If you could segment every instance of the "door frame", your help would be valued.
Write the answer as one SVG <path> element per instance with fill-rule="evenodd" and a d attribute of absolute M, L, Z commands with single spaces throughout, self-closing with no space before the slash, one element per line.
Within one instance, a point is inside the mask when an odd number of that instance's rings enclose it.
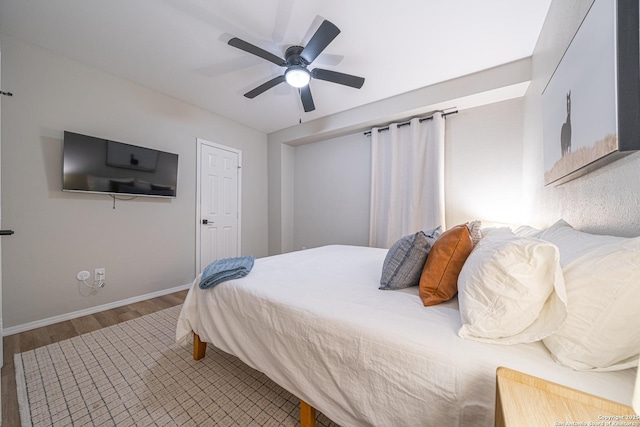
<path fill-rule="evenodd" d="M 2 257 L 1 236 L 0 238 L 0 369 L 3 365 L 4 355 L 4 348 L 3 344 L 4 330 L 2 312 Z M 0 389 L 0 426 L 2 425 L 2 393 Z M 0 118 L 0 147 L 1 145 L 1 116 Z M 0 117 L 2 108 L 1 107 L 2 103 L 0 100 Z M 1 207 L 0 205 L 0 226 L 1 224 Z M 1 51 L 0 53 L 0 64 L 1 62 Z M 0 384 L 0 388 L 1 390 L 1 382 Z M 1 97 L 5 95 L 0 95 Z M 1 184 L 0 189 L 1 191 Z"/>
<path fill-rule="evenodd" d="M 202 158 L 202 149 L 203 145 L 227 151 L 232 152 L 238 155 L 238 196 L 237 200 L 238 214 L 237 241 L 237 250 L 238 256 L 241 252 L 241 231 L 242 205 L 241 201 L 242 197 L 242 151 L 231 147 L 220 144 L 201 138 L 197 138 L 197 144 L 196 151 L 197 155 L 196 174 L 196 219 L 195 223 L 196 231 L 196 265 L 195 276 L 201 273 L 201 222 L 202 218 L 201 213 L 201 178 L 202 168 L 201 164 Z"/>

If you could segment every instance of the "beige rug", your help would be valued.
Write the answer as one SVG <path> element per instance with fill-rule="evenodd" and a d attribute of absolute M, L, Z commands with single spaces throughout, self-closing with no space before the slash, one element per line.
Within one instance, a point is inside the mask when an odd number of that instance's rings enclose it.
<path fill-rule="evenodd" d="M 209 345 L 205 359 L 193 361 L 191 346 L 179 347 L 175 345 L 175 326 L 181 305 L 90 333 L 15 355 L 16 375 L 22 426 L 120 426 L 299 426 L 299 400 L 261 373 L 252 369 L 236 358 Z M 336 426 L 328 418 L 319 413 L 317 420 L 318 426 Z"/>

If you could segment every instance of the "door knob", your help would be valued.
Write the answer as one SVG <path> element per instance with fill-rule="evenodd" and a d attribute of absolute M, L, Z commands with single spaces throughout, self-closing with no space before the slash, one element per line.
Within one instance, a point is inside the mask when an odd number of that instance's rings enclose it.
<path fill-rule="evenodd" d="M 0 230 L 0 236 L 13 235 L 14 233 L 14 231 L 12 230 Z"/>
<path fill-rule="evenodd" d="M 207 219 L 203 219 L 202 222 L 203 225 L 206 225 L 211 223 L 212 225 L 214 222 L 215 221 L 210 221 Z"/>

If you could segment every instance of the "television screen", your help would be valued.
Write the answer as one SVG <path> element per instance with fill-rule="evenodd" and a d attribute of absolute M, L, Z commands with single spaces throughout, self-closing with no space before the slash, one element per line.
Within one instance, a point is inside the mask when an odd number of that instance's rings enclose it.
<path fill-rule="evenodd" d="M 178 155 L 171 153 L 65 131 L 63 143 L 63 191 L 69 191 L 161 197 L 176 197 L 178 161 Z"/>

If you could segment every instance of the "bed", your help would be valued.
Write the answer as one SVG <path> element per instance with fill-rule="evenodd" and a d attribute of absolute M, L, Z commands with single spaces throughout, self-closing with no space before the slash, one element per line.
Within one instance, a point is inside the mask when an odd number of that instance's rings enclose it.
<path fill-rule="evenodd" d="M 577 372 L 554 362 L 543 342 L 511 345 L 490 344 L 463 339 L 458 336 L 461 320 L 457 298 L 432 307 L 424 307 L 416 287 L 395 291 L 378 290 L 382 264 L 388 250 L 374 248 L 334 245 L 257 259 L 250 275 L 205 290 L 199 289 L 197 277 L 187 295 L 177 325 L 176 340 L 182 344 L 195 332 L 195 343 L 210 343 L 264 373 L 281 386 L 301 399 L 301 413 L 307 423 L 315 407 L 341 426 L 415 426 L 420 425 L 493 426 L 494 420 L 496 368 L 504 366 L 626 404 L 631 400 L 636 370 L 630 369 L 608 372 Z M 202 345 L 197 350 L 204 354 Z"/>

